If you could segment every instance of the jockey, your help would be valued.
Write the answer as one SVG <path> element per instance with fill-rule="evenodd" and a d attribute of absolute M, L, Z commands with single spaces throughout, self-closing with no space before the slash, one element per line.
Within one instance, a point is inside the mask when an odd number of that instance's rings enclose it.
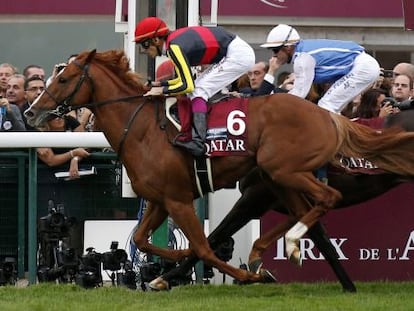
<path fill-rule="evenodd" d="M 141 45 L 142 51 L 152 58 L 157 56 L 166 55 L 173 63 L 175 67 L 176 78 L 166 81 L 158 81 L 152 82 L 152 86 L 162 86 L 164 94 L 176 95 L 181 94 L 188 94 L 192 103 L 194 129 L 192 135 L 192 141 L 183 141 L 180 136 L 176 137 L 174 144 L 188 149 L 195 156 L 203 156 L 205 151 L 207 100 L 215 94 L 247 72 L 255 64 L 255 55 L 253 49 L 244 41 L 236 35 L 229 32 L 220 27 L 209 27 L 197 26 L 181 28 L 171 32 L 164 21 L 156 17 L 146 17 L 138 23 L 135 30 L 135 42 Z M 212 65 L 194 80 L 190 66 L 207 65 Z"/>
<path fill-rule="evenodd" d="M 277 57 L 279 64 L 293 63 L 293 71 L 295 75 L 294 87 L 288 92 L 299 97 L 305 98 L 311 88 L 312 83 L 332 83 L 330 87 L 318 102 L 318 106 L 335 113 L 340 113 L 351 100 L 370 86 L 378 78 L 380 71 L 380 67 L 376 59 L 366 53 L 363 47 L 351 41 L 344 41 L 319 39 L 301 40 L 299 34 L 292 26 L 281 24 L 272 29 L 267 36 L 267 41 L 260 46 L 269 49 L 273 51 L 273 57 Z"/>

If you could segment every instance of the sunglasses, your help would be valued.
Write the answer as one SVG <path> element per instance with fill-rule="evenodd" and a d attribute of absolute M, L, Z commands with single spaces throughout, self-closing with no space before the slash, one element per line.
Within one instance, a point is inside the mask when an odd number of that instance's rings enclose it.
<path fill-rule="evenodd" d="M 271 48 L 268 49 L 271 50 L 272 50 L 274 54 L 276 54 L 284 47 L 282 44 L 282 46 Z"/>
<path fill-rule="evenodd" d="M 147 39 L 147 40 L 140 42 L 140 46 L 141 45 L 143 49 L 148 49 L 150 47 L 151 43 L 151 40 L 153 39 Z"/>

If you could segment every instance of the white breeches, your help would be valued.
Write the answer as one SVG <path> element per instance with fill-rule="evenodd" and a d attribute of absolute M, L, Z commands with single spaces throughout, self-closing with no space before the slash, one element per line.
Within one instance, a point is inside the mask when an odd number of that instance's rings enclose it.
<path fill-rule="evenodd" d="M 229 45 L 226 56 L 218 63 L 210 66 L 195 80 L 195 88 L 193 92 L 189 94 L 190 98 L 200 97 L 207 101 L 212 96 L 236 80 L 250 69 L 255 63 L 255 53 L 251 46 L 237 36 Z"/>
<path fill-rule="evenodd" d="M 380 71 L 380 67 L 376 59 L 366 53 L 362 53 L 355 58 L 353 69 L 350 72 L 335 82 L 328 90 L 323 97 L 319 101 L 317 105 L 329 111 L 339 114 L 352 99 L 369 87 L 373 83 L 375 82 L 379 75 Z"/>

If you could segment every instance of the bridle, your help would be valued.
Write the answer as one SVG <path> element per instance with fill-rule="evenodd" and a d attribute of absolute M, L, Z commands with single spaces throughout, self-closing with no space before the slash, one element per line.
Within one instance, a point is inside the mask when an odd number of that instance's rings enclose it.
<path fill-rule="evenodd" d="M 45 92 L 56 104 L 56 108 L 48 113 L 53 114 L 62 117 L 69 112 L 73 110 L 72 103 L 73 99 L 85 81 L 88 80 L 90 84 L 91 88 L 91 93 L 94 94 L 95 90 L 95 85 L 93 80 L 89 74 L 89 64 L 81 65 L 76 59 L 72 62 L 83 72 L 79 79 L 72 92 L 66 97 L 62 100 L 58 101 L 54 95 L 52 94 L 45 88 Z M 143 93 L 138 95 L 134 95 L 118 98 L 116 98 L 98 102 L 96 101 L 81 105 L 76 105 L 76 109 L 81 108 L 91 108 L 100 106 L 116 102 L 126 102 L 135 99 L 144 97 Z"/>
<path fill-rule="evenodd" d="M 73 62 L 81 71 L 82 69 L 82 74 L 79 79 L 75 87 L 71 93 L 60 102 L 45 88 L 45 92 L 56 104 L 55 110 L 51 110 L 48 114 L 54 114 L 62 117 L 69 112 L 73 110 L 72 103 L 75 96 L 80 89 L 84 81 L 88 80 L 90 84 L 91 88 L 91 93 L 94 94 L 95 90 L 94 82 L 89 73 L 89 64 L 81 65 L 78 61 L 74 60 Z M 116 98 L 98 102 L 96 101 L 82 105 L 76 105 L 76 109 L 85 107 L 86 108 L 91 108 L 101 106 L 112 103 L 117 102 L 127 102 L 135 99 L 144 97 L 143 93 L 138 95 L 135 95 L 118 98 Z M 139 112 L 148 101 L 144 100 L 134 111 L 131 115 L 122 133 L 118 147 L 118 155 L 120 155 L 122 151 L 126 137 L 133 122 L 133 121 Z"/>

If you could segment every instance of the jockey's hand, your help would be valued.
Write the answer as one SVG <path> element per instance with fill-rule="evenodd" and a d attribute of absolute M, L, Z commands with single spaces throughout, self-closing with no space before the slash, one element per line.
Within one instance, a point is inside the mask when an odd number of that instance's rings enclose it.
<path fill-rule="evenodd" d="M 281 66 L 281 64 L 278 58 L 277 57 L 273 57 L 269 59 L 269 68 L 267 73 L 271 75 L 275 75 L 274 74 Z"/>
<path fill-rule="evenodd" d="M 143 95 L 146 96 L 153 96 L 162 95 L 163 93 L 163 87 L 152 87 L 148 92 Z"/>

